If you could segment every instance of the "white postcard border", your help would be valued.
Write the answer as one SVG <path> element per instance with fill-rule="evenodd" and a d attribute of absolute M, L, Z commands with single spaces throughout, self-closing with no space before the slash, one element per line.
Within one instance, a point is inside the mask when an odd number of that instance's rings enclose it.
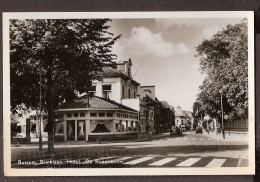
<path fill-rule="evenodd" d="M 244 175 L 255 174 L 255 93 L 254 50 L 254 14 L 250 11 L 218 11 L 212 12 L 207 11 L 203 12 L 115 12 L 90 12 L 86 13 L 80 12 L 32 12 L 20 13 L 16 12 L 12 13 L 3 13 L 3 108 L 4 150 L 4 174 L 7 176 L 124 176 L 141 175 L 139 176 L 148 175 Z M 50 168 L 30 169 L 32 168 L 17 169 L 11 168 L 11 154 L 10 127 L 10 74 L 9 35 L 9 19 L 59 19 L 94 18 L 174 18 L 240 18 L 242 17 L 248 18 L 248 68 L 249 106 L 249 167 L 245 167 L 205 168 L 206 169 L 198 168 L 61 168 Z"/>

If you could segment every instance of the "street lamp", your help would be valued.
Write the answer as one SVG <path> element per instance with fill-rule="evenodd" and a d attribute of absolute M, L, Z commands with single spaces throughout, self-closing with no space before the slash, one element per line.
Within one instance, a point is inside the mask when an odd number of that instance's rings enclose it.
<path fill-rule="evenodd" d="M 223 111 L 223 107 L 222 98 L 222 90 L 219 91 L 221 98 L 221 113 L 222 125 L 223 139 L 225 139 L 225 135 L 224 126 Z"/>

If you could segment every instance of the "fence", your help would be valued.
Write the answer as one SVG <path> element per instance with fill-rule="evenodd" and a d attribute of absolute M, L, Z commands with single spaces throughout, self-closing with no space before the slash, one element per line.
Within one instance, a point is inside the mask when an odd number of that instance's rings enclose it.
<path fill-rule="evenodd" d="M 239 118 L 239 119 L 230 120 L 226 120 L 224 124 L 225 126 L 225 130 L 228 131 L 246 132 L 248 132 L 248 119 L 243 118 Z"/>

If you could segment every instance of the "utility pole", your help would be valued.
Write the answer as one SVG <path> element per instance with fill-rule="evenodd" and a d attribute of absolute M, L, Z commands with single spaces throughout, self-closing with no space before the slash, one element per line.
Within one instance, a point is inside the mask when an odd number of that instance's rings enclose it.
<path fill-rule="evenodd" d="M 222 91 L 220 91 L 221 99 L 221 113 L 222 125 L 223 139 L 225 139 L 225 135 L 224 126 L 224 122 L 223 113 L 223 109 L 222 96 Z"/>
<path fill-rule="evenodd" d="M 40 132 L 39 137 L 39 151 L 42 151 L 42 137 L 41 133 L 42 127 L 41 129 L 42 120 L 41 122 L 42 115 L 42 111 L 41 96 L 41 69 L 40 72 L 40 116 L 39 123 L 40 127 L 39 128 Z"/>

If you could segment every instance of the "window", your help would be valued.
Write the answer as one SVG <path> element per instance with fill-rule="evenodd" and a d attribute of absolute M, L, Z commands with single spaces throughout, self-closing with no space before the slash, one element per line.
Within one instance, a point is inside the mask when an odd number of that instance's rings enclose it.
<path fill-rule="evenodd" d="M 67 113 L 67 117 L 72 117 L 72 114 L 71 113 Z"/>
<path fill-rule="evenodd" d="M 131 97 L 130 87 L 128 90 L 128 95 L 130 99 Z"/>
<path fill-rule="evenodd" d="M 122 99 L 126 98 L 125 97 L 125 86 L 122 85 Z"/>
<path fill-rule="evenodd" d="M 134 131 L 134 123 L 135 122 L 131 121 L 131 125 L 130 128 L 131 126 L 131 131 Z"/>
<path fill-rule="evenodd" d="M 94 96 L 96 92 L 96 85 L 92 85 L 94 86 L 91 86 L 90 90 L 88 91 L 89 95 L 90 95 Z"/>
<path fill-rule="evenodd" d="M 117 122 L 115 126 L 116 132 L 119 132 L 119 124 Z"/>
<path fill-rule="evenodd" d="M 128 121 L 126 121 L 126 128 L 125 126 L 127 132 L 128 131 L 129 131 Z"/>
<path fill-rule="evenodd" d="M 119 126 L 119 132 L 122 132 L 122 121 L 120 119 Z"/>
<path fill-rule="evenodd" d="M 121 123 L 122 129 L 121 130 L 122 132 L 126 132 L 127 124 L 127 122 L 126 121 L 122 121 L 122 125 Z"/>
<path fill-rule="evenodd" d="M 80 113 L 80 117 L 85 117 L 85 113 Z"/>
<path fill-rule="evenodd" d="M 107 113 L 107 117 L 113 117 L 113 113 Z"/>
<path fill-rule="evenodd" d="M 136 91 L 134 91 L 134 98 L 136 98 Z"/>
<path fill-rule="evenodd" d="M 92 117 L 96 117 L 97 115 L 97 113 L 90 113 L 91 118 Z"/>
<path fill-rule="evenodd" d="M 99 113 L 100 118 L 101 117 L 105 117 L 105 113 Z"/>
<path fill-rule="evenodd" d="M 74 118 L 75 117 L 78 117 L 78 113 L 73 113 Z"/>
<path fill-rule="evenodd" d="M 102 86 L 103 98 L 110 99 L 111 97 L 111 85 L 104 85 Z"/>

